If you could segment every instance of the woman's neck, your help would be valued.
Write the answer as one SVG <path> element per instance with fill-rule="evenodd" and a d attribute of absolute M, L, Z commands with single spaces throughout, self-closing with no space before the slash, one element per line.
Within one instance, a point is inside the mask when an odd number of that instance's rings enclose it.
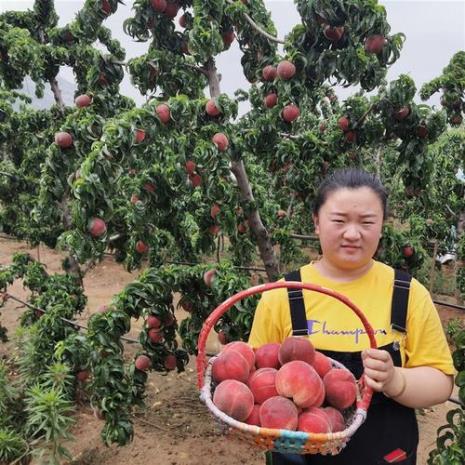
<path fill-rule="evenodd" d="M 314 265 L 322 276 L 334 281 L 345 282 L 349 282 L 357 279 L 362 276 L 370 270 L 373 265 L 373 260 L 370 260 L 367 264 L 357 268 L 353 269 L 342 269 L 332 264 L 323 257 Z"/>

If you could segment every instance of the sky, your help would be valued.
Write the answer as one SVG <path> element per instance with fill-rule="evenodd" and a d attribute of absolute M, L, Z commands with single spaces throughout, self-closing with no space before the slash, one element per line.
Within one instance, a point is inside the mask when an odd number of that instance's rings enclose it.
<path fill-rule="evenodd" d="M 403 32 L 407 38 L 400 58 L 388 71 L 388 80 L 392 80 L 404 73 L 409 74 L 420 88 L 422 83 L 426 82 L 439 75 L 454 53 L 460 50 L 465 50 L 465 0 L 382 0 L 378 2 L 386 7 L 388 21 L 391 26 L 391 33 Z M 221 91 L 232 96 L 238 88 L 248 89 L 250 85 L 243 75 L 240 64 L 241 53 L 236 41 L 229 50 L 217 57 L 217 67 L 222 76 Z M 113 31 L 113 36 L 118 39 L 126 50 L 128 59 L 143 54 L 148 50 L 148 42 L 136 43 L 128 36 L 124 34 L 122 26 L 124 19 L 131 15 L 132 1 L 124 0 L 126 5 L 119 5 L 117 13 L 103 23 Z M 268 0 L 264 3 L 271 13 L 278 32 L 278 37 L 283 38 L 301 20 L 292 0 Z M 55 7 L 60 19 L 61 27 L 71 21 L 84 2 L 79 0 L 55 0 Z M 61 68 L 60 75 L 66 82 L 62 82 L 66 103 L 72 104 L 73 80 L 72 69 Z M 25 10 L 32 7 L 33 0 L 0 0 L 0 11 L 13 10 Z M 128 76 L 122 81 L 121 92 L 135 99 L 138 104 L 142 104 L 146 99 L 132 85 Z M 357 88 L 338 89 L 339 97 L 344 98 L 355 92 Z M 429 104 L 439 104 L 439 95 L 430 98 Z M 48 107 L 50 95 L 44 104 Z M 32 85 L 28 83 L 28 91 Z"/>

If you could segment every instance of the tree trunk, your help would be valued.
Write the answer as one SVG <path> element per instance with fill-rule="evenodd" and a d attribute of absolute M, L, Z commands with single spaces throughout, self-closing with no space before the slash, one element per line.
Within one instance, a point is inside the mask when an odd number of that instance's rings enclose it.
<path fill-rule="evenodd" d="M 64 107 L 65 107 L 63 99 L 61 90 L 59 86 L 56 78 L 54 78 L 50 80 L 51 91 L 52 90 L 55 100 L 55 101 L 60 108 L 62 112 L 64 111 Z"/>
<path fill-rule="evenodd" d="M 63 213 L 62 215 L 62 219 L 65 230 L 71 230 L 72 224 L 71 214 L 69 208 L 68 197 L 69 196 L 65 195 L 60 203 L 60 208 Z M 79 263 L 73 255 L 69 254 L 67 258 L 68 258 L 69 262 L 69 274 L 76 276 L 79 280 L 82 288 L 83 286 L 83 275 Z"/>
<path fill-rule="evenodd" d="M 264 264 L 268 279 L 271 281 L 277 280 L 279 276 L 279 264 L 270 239 L 268 232 L 264 226 L 256 207 L 252 210 L 248 210 L 248 223 L 251 230 L 257 240 L 260 256 Z M 245 167 L 242 160 L 231 160 L 231 170 L 235 176 L 240 190 L 242 201 L 248 205 L 253 205 L 255 204 L 252 190 Z M 210 58 L 204 68 L 208 78 L 210 94 L 212 98 L 220 96 L 220 85 L 217 70 L 213 58 Z"/>

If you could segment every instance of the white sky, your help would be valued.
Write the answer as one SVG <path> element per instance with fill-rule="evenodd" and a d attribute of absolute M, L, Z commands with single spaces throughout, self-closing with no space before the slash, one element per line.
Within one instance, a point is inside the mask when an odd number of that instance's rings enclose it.
<path fill-rule="evenodd" d="M 382 0 L 378 2 L 385 6 L 392 33 L 403 32 L 407 38 L 400 58 L 391 68 L 388 74 L 388 80 L 394 79 L 401 73 L 410 74 L 420 89 L 421 84 L 439 75 L 454 53 L 460 50 L 465 50 L 465 0 Z M 240 51 L 235 41 L 228 51 L 220 55 L 217 60 L 218 68 L 222 75 L 221 90 L 231 95 L 239 88 L 247 89 L 249 84 L 242 74 L 240 63 Z M 126 5 L 119 5 L 117 13 L 111 16 L 104 24 L 112 30 L 114 37 L 120 40 L 127 53 L 127 59 L 146 53 L 148 42 L 143 43 L 133 42 L 131 38 L 124 34 L 122 26 L 124 19 L 131 15 L 132 1 L 126 0 Z M 271 12 L 280 38 L 284 37 L 300 19 L 294 4 L 291 0 L 269 0 L 264 2 Z M 55 7 L 60 18 L 60 26 L 70 22 L 84 2 L 79 0 L 55 0 Z M 25 10 L 32 7 L 33 0 L 0 0 L 0 11 L 11 10 Z M 121 87 L 122 93 L 134 98 L 138 103 L 142 103 L 144 99 L 126 76 Z M 70 69 L 62 69 L 60 75 L 73 83 L 73 76 Z M 338 92 L 342 98 L 354 92 L 353 87 Z M 433 97 L 429 103 L 434 104 L 438 103 L 440 97 Z"/>

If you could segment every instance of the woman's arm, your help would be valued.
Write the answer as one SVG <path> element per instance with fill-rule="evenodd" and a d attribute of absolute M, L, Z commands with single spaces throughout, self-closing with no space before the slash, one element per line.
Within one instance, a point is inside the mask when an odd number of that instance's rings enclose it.
<path fill-rule="evenodd" d="M 413 408 L 422 408 L 429 407 L 444 402 L 450 397 L 453 387 L 453 377 L 442 372 L 435 368 L 425 366 L 410 368 L 402 368 L 394 366 L 390 355 L 387 351 L 374 349 L 368 349 L 362 353 L 363 362 L 365 369 L 365 380 L 366 384 L 378 392 L 382 392 L 401 404 Z"/>

